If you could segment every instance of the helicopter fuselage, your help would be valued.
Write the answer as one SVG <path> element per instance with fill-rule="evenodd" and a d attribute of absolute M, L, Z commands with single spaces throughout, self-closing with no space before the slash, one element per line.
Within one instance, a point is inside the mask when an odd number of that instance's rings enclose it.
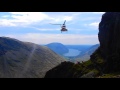
<path fill-rule="evenodd" d="M 65 29 L 66 29 L 66 26 L 64 25 L 60 28 Z"/>
<path fill-rule="evenodd" d="M 68 31 L 66 28 L 65 21 L 66 23 L 66 19 L 63 24 L 52 24 L 55 25 L 60 25 L 61 27 L 61 32 L 64 31 Z"/>
<path fill-rule="evenodd" d="M 63 31 L 67 31 L 66 26 L 64 24 L 61 28 L 61 33 Z"/>

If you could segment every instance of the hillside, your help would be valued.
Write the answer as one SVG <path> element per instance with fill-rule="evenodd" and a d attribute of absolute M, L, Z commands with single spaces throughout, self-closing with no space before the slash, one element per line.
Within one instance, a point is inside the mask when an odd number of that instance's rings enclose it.
<path fill-rule="evenodd" d="M 90 78 L 92 78 L 98 76 L 100 74 L 98 70 L 96 68 L 95 70 L 93 64 L 90 60 L 82 63 L 77 63 L 77 64 L 70 62 L 62 62 L 61 64 L 54 68 L 50 70 L 46 73 L 45 78 L 87 78 L 85 77 Z"/>
<path fill-rule="evenodd" d="M 87 50 L 92 46 L 94 45 L 64 45 L 69 49 L 76 49 L 82 52 L 86 51 Z"/>
<path fill-rule="evenodd" d="M 66 60 L 64 60 L 64 59 L 55 53 L 47 47 L 45 46 L 41 46 L 33 43 L 27 42 L 23 42 L 12 38 L 6 37 L 0 37 L 0 78 L 42 78 L 44 77 L 46 72 L 57 65 Z"/>
<path fill-rule="evenodd" d="M 99 44 L 95 44 L 97 45 L 94 45 L 87 49 L 81 53 L 79 54 L 81 55 L 77 56 L 78 57 L 74 60 L 77 61 L 85 61 L 90 59 L 90 55 L 92 55 L 95 51 L 96 50 L 97 50 L 100 45 Z"/>
<path fill-rule="evenodd" d="M 45 45 L 56 53 L 62 55 L 68 52 L 69 51 L 67 47 L 64 45 L 60 43 L 52 43 Z"/>
<path fill-rule="evenodd" d="M 120 12 L 106 12 L 106 13 L 102 15 L 102 18 L 100 23 L 99 24 L 99 31 L 98 36 L 100 44 L 100 47 L 90 56 L 90 60 L 88 60 L 88 61 L 75 64 L 69 64 L 69 62 L 66 62 L 62 63 L 56 67 L 50 70 L 46 73 L 45 78 L 52 78 L 54 77 L 65 78 L 70 75 L 71 75 L 70 78 L 120 78 Z M 61 75 L 63 71 L 62 70 L 63 67 L 65 71 L 66 71 L 64 75 L 65 76 Z M 57 74 L 59 71 L 59 75 Z M 70 67 L 67 67 L 68 66 Z"/>

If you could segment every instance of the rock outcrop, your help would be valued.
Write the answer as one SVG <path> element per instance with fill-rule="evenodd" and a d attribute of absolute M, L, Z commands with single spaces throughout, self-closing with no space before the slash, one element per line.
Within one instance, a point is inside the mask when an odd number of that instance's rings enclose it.
<path fill-rule="evenodd" d="M 107 13 L 103 14 L 101 21 L 99 24 L 99 33 L 98 35 L 100 43 L 100 49 L 103 59 L 104 57 L 105 64 L 104 68 L 103 68 L 105 72 L 113 72 L 120 71 L 120 12 L 105 12 Z"/>

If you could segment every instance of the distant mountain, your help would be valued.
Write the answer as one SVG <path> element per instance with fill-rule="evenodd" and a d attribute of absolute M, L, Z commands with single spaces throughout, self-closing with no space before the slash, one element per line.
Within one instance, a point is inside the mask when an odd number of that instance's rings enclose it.
<path fill-rule="evenodd" d="M 80 51 L 83 52 L 88 49 L 92 46 L 94 45 L 64 45 L 69 49 L 75 49 Z"/>
<path fill-rule="evenodd" d="M 69 49 L 64 45 L 60 43 L 52 43 L 45 45 L 56 53 L 62 55 L 69 52 Z"/>
<path fill-rule="evenodd" d="M 0 37 L 0 78 L 42 78 L 44 77 L 46 72 L 59 64 L 65 60 L 57 54 L 55 53 L 47 47 L 45 46 L 41 46 L 33 43 L 25 42 L 20 41 L 12 38 L 6 37 Z"/>
<path fill-rule="evenodd" d="M 99 44 L 95 44 L 97 45 L 94 45 L 87 49 L 83 52 L 81 53 L 80 54 L 76 59 L 76 61 L 85 61 L 90 59 L 90 54 L 91 56 L 100 45 Z"/>
<path fill-rule="evenodd" d="M 74 59 L 80 55 L 80 54 L 89 49 L 92 45 L 65 45 L 69 50 L 69 52 L 65 54 L 64 55 L 64 56 L 69 58 L 70 62 L 71 60 L 74 61 Z"/>
<path fill-rule="evenodd" d="M 94 45 L 87 49 L 84 53 L 85 53 L 89 55 L 93 55 L 92 54 L 100 45 L 101 44 L 98 44 Z"/>

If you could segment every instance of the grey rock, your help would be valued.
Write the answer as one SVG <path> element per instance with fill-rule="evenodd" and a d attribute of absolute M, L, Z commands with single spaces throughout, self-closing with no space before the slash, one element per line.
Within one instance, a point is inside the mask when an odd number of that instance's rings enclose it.
<path fill-rule="evenodd" d="M 100 43 L 100 50 L 103 57 L 106 63 L 105 68 L 104 68 L 106 72 L 116 71 L 120 71 L 120 66 L 119 68 L 120 64 L 120 12 L 105 12 L 107 13 L 103 14 L 101 21 L 99 24 L 99 31 L 98 36 Z"/>
<path fill-rule="evenodd" d="M 88 73 L 83 75 L 84 76 L 79 77 L 82 78 L 94 78 L 95 74 L 92 70 L 91 72 Z"/>

